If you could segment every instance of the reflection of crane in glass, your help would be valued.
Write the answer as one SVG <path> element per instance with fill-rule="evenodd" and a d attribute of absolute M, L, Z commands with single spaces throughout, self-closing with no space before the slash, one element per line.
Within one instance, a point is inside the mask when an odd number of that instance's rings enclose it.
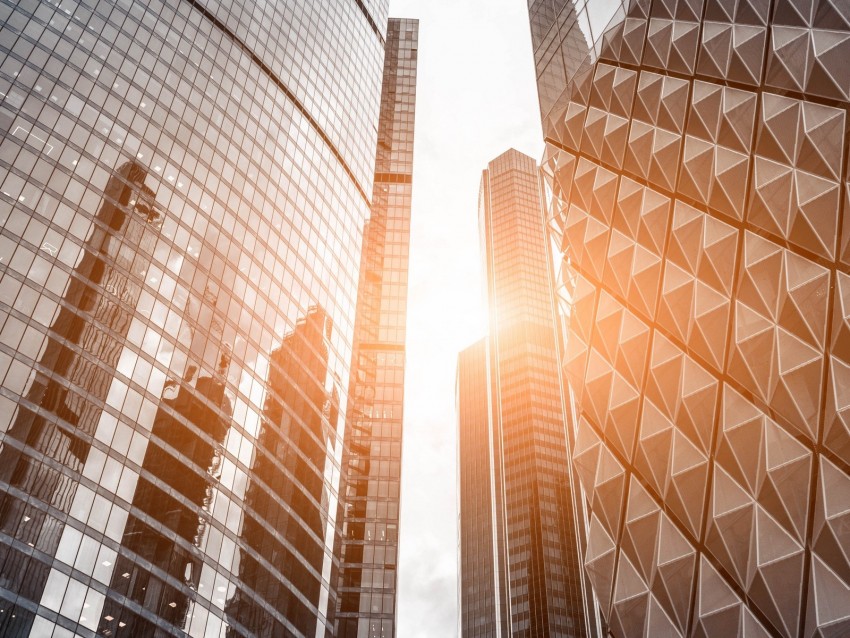
<path fill-rule="evenodd" d="M 96 431 L 141 292 L 163 218 L 154 201 L 154 193 L 144 183 L 147 171 L 134 161 L 121 165 L 106 183 L 103 202 L 93 219 L 93 226 L 78 263 L 72 273 L 29 388 L 20 403 L 18 415 L 5 437 L 0 455 L 0 480 L 61 511 L 69 513 L 90 448 L 90 440 Z M 4 507 L 0 509 L 0 530 L 51 556 L 55 553 L 65 524 L 7 493 Z M 50 568 L 9 546 L 0 585 L 17 593 L 25 587 L 25 596 L 37 602 L 41 598 Z M 19 580 L 26 573 L 26 584 Z"/>

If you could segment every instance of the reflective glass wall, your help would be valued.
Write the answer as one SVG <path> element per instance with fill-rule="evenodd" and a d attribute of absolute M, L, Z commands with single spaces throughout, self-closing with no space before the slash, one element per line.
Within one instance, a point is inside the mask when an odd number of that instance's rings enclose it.
<path fill-rule="evenodd" d="M 550 190 L 550 231 L 559 251 L 559 283 L 566 325 L 565 371 L 573 397 L 576 444 L 571 457 L 591 512 L 585 566 L 614 636 L 841 636 L 850 634 L 850 423 L 848 419 L 848 296 L 850 277 L 847 161 L 850 94 L 850 5 L 844 0 L 663 0 L 529 3 L 538 54 L 540 93 L 547 147 L 544 165 Z M 542 52 L 549 41 L 563 61 L 582 60 L 561 75 L 547 73 Z"/>
<path fill-rule="evenodd" d="M 161 2 L 60 1 L 0 2 L 0 484 L 0 633 L 11 636 L 330 635 L 336 606 L 333 550 L 362 232 L 371 201 L 385 34 L 386 2 Z"/>

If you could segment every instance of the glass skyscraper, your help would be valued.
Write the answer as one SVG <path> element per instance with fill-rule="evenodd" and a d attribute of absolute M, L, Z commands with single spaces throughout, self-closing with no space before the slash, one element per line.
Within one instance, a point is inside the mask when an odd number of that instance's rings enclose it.
<path fill-rule="evenodd" d="M 402 430 L 408 273 L 419 21 L 391 18 L 388 23 L 372 209 L 364 234 L 354 338 L 354 354 L 349 395 L 350 399 L 343 462 L 342 534 L 337 543 L 340 560 L 339 605 L 336 636 L 340 638 L 393 638 L 396 634 L 396 618 Z"/>
<path fill-rule="evenodd" d="M 458 382 L 460 442 L 461 625 L 468 636 L 583 636 L 596 634 L 589 610 L 591 603 L 585 596 L 580 556 L 582 544 L 572 499 L 573 485 L 567 459 L 568 441 L 557 354 L 555 312 L 545 234 L 540 174 L 534 160 L 512 149 L 492 161 L 482 175 L 479 205 L 480 230 L 491 329 L 485 347 L 475 346 L 461 355 Z M 482 494 L 490 500 L 489 509 L 475 500 Z M 494 583 L 476 584 L 491 572 Z M 497 596 L 493 603 L 482 601 L 484 596 Z M 482 556 L 484 564 L 476 564 L 475 556 Z"/>
<path fill-rule="evenodd" d="M 507 628 L 507 604 L 504 600 L 504 572 L 496 574 L 499 569 L 504 570 L 504 562 L 497 559 L 496 491 L 494 447 L 491 438 L 490 404 L 488 387 L 487 342 L 486 337 L 461 352 L 458 357 L 456 394 L 458 421 L 458 487 L 460 520 L 459 531 L 459 625 L 461 638 L 492 638 L 509 635 Z"/>
<path fill-rule="evenodd" d="M 564 370 L 572 400 L 573 462 L 590 514 L 584 564 L 613 636 L 850 636 L 850 331 L 850 222 L 847 172 L 850 32 L 850 5 L 844 0 L 651 0 L 566 2 L 528 2 L 544 131 L 550 232 L 559 254 L 558 291 L 565 317 Z"/>
<path fill-rule="evenodd" d="M 383 208 L 401 205 L 405 189 L 375 173 L 385 45 L 399 36 L 387 24 L 387 0 L 278 1 L 49 0 L 0 3 L 0 634 L 7 636 L 334 636 L 339 563 L 333 547 L 341 525 L 339 495 L 345 418 L 353 409 L 349 395 L 363 232 L 373 201 L 373 183 L 391 182 Z M 379 446 L 380 470 L 396 488 L 370 520 L 398 517 L 398 432 L 391 427 Z M 390 231 L 395 283 L 406 264 L 406 226 Z M 409 155 L 394 147 L 392 161 L 409 162 Z M 401 310 L 399 291 L 390 305 Z M 404 341 L 397 330 L 387 340 Z"/>

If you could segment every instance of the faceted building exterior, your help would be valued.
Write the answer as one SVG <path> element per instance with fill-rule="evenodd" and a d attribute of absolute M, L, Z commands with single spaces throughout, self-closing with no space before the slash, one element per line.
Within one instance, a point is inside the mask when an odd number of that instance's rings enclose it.
<path fill-rule="evenodd" d="M 470 549 L 494 560 L 492 567 L 471 565 L 471 569 L 491 570 L 498 598 L 483 609 L 495 615 L 495 620 L 485 619 L 488 626 L 496 625 L 498 633 L 480 634 L 522 637 L 595 635 L 586 610 L 575 512 L 573 507 L 571 471 L 566 462 L 568 446 L 557 353 L 554 305 L 547 254 L 540 177 L 536 161 L 512 149 L 491 162 L 482 177 L 479 210 L 490 324 L 486 355 L 488 406 L 486 411 L 491 463 L 487 474 L 465 464 L 476 463 L 479 453 L 460 456 L 461 478 L 477 475 L 492 484 L 492 523 L 480 524 L 485 515 L 475 507 L 464 508 L 473 489 L 481 491 L 483 487 L 461 483 L 460 538 L 474 534 L 477 543 L 492 545 L 489 549 L 473 548 L 469 542 L 461 543 L 461 566 L 470 564 Z M 467 413 L 481 395 L 481 379 L 472 384 L 472 374 L 463 369 L 459 389 L 461 440 L 469 436 L 481 440 L 480 405 L 474 415 Z M 464 615 L 482 613 L 473 590 L 469 606 L 462 609 L 461 625 L 468 623 Z M 471 576 L 463 570 L 461 584 Z M 468 387 L 475 397 L 465 396 Z M 480 620 L 468 619 L 476 627 Z"/>
<path fill-rule="evenodd" d="M 572 461 L 590 511 L 585 567 L 613 636 L 850 636 L 850 223 L 847 174 L 850 31 L 850 4 L 843 0 L 657 0 L 574 3 L 529 2 L 547 150 L 544 165 L 550 198 L 549 229 L 561 253 L 558 284 L 566 320 L 563 365 L 574 407 Z"/>
<path fill-rule="evenodd" d="M 336 636 L 340 638 L 393 638 L 396 634 L 397 563 L 399 532 L 400 483 L 408 271 L 419 21 L 392 18 L 387 27 L 386 48 L 371 215 L 365 228 L 355 326 L 348 416 L 343 463 L 341 537 L 337 539 L 340 562 L 339 605 Z"/>
<path fill-rule="evenodd" d="M 49 0 L 0 3 L 0 634 L 7 636 L 333 636 L 338 564 L 333 545 L 340 524 L 338 499 L 363 228 L 371 209 L 387 18 L 385 0 L 311 2 Z"/>

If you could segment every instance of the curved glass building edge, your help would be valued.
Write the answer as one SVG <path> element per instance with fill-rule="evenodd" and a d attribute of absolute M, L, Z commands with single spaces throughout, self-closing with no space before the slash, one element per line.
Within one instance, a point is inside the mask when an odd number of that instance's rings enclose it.
<path fill-rule="evenodd" d="M 589 513 L 585 568 L 613 636 L 835 636 L 850 632 L 850 614 L 844 601 L 850 582 L 847 542 L 850 430 L 846 417 L 848 245 L 847 119 L 850 91 L 843 62 L 850 49 L 850 19 L 846 3 L 820 0 L 805 5 L 789 0 L 640 0 L 624 3 L 590 2 L 529 3 L 547 148 L 544 167 L 550 198 L 550 232 L 557 246 L 566 340 L 564 369 L 573 400 L 575 442 L 572 457 Z M 613 16 L 603 29 L 584 31 L 594 13 Z"/>
<path fill-rule="evenodd" d="M 335 604 L 337 502 L 362 231 L 371 193 L 384 45 L 367 16 L 380 19 L 385 3 L 334 2 L 320 11 L 309 3 L 63 2 L 0 3 L 0 541 L 0 633 L 11 636 L 330 635 Z"/>

